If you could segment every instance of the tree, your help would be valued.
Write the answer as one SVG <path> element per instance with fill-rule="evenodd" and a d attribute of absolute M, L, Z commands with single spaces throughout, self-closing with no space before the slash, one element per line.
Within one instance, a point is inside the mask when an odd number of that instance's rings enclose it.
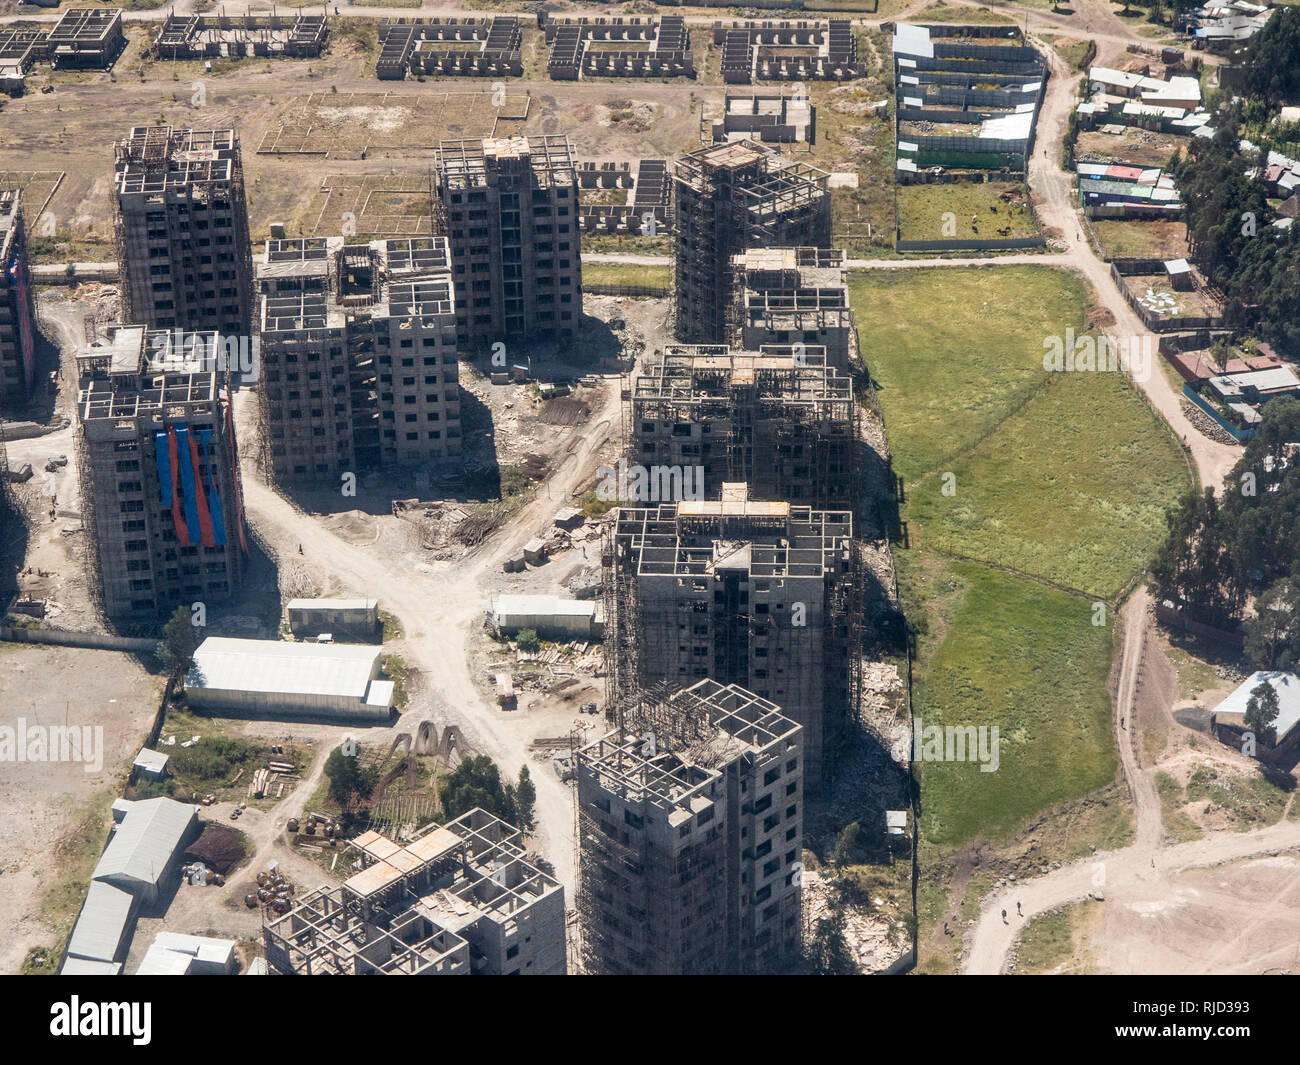
<path fill-rule="evenodd" d="M 498 768 L 488 756 L 481 755 L 461 761 L 454 772 L 440 780 L 438 790 L 444 816 L 450 820 L 478 806 L 512 824 L 518 823 L 514 789 L 502 782 Z"/>
<path fill-rule="evenodd" d="M 1284 578 L 1271 585 L 1255 602 L 1253 615 L 1244 621 L 1245 636 L 1244 651 L 1248 661 L 1258 670 L 1292 670 L 1300 661 L 1300 580 Z"/>
<path fill-rule="evenodd" d="M 177 607 L 165 625 L 162 639 L 155 648 L 155 656 L 168 676 L 179 680 L 184 678 L 193 664 L 193 655 L 197 645 L 189 608 L 183 605 Z"/>
<path fill-rule="evenodd" d="M 530 628 L 526 628 L 519 630 L 516 636 L 516 644 L 520 650 L 531 653 L 537 651 L 540 646 L 540 640 L 536 631 Z"/>
<path fill-rule="evenodd" d="M 375 786 L 377 774 L 375 770 L 364 768 L 356 754 L 348 754 L 340 747 L 332 751 L 327 759 L 324 770 L 329 781 L 328 796 L 346 812 L 357 801 L 369 798 Z"/>
<path fill-rule="evenodd" d="M 807 954 L 810 966 L 818 975 L 858 975 L 860 970 L 848 946 L 845 934 L 846 918 L 841 906 L 833 904 L 827 916 L 817 920 Z"/>
<path fill-rule="evenodd" d="M 530 832 L 535 826 L 535 809 L 536 791 L 528 768 L 525 764 L 521 768 L 515 793 L 517 825 L 523 832 Z"/>
<path fill-rule="evenodd" d="M 1271 746 L 1276 740 L 1275 722 L 1278 716 L 1280 707 L 1276 690 L 1266 681 L 1262 681 L 1251 692 L 1244 717 L 1245 727 Z"/>
<path fill-rule="evenodd" d="M 853 863 L 856 857 L 861 830 L 859 822 L 855 821 L 845 827 L 838 838 L 833 855 L 832 860 L 835 865 L 841 867 Z"/>

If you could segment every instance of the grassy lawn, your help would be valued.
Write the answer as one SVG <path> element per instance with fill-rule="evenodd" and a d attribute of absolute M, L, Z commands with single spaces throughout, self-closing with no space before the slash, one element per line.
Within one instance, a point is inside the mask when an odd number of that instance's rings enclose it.
<path fill-rule="evenodd" d="M 912 483 L 954 455 L 970 450 L 1044 382 L 1042 338 L 1084 326 L 1085 284 L 1066 272 L 1042 266 L 989 267 L 969 269 L 900 270 L 850 274 L 851 298 L 858 326 L 860 349 L 875 382 L 883 406 L 895 470 Z"/>
<path fill-rule="evenodd" d="M 898 217 L 901 240 L 1028 238 L 1037 234 L 1025 187 L 1021 183 L 1001 182 L 954 182 L 950 183 L 899 186 L 898 191 Z"/>
<path fill-rule="evenodd" d="M 1188 253 L 1185 224 L 1180 221 L 1153 221 L 1098 219 L 1092 223 L 1107 256 L 1111 258 L 1158 258 L 1166 260 L 1186 257 Z"/>
<path fill-rule="evenodd" d="M 1113 653 L 1110 627 L 1093 627 L 1087 602 L 1024 579 L 969 563 L 954 563 L 922 575 L 911 563 L 912 554 L 904 553 L 902 575 L 922 601 L 934 589 L 949 600 L 944 640 L 927 660 L 914 691 L 914 707 L 925 725 L 996 726 L 999 730 L 999 764 L 996 772 L 983 772 L 975 762 L 925 761 L 922 768 L 922 832 L 933 843 L 952 846 L 976 837 L 1005 838 L 1043 808 L 1104 786 L 1113 778 L 1118 764 L 1110 729 L 1110 705 L 1106 684 Z"/>
<path fill-rule="evenodd" d="M 1057 53 L 1069 66 L 1074 72 L 1084 72 L 1086 68 L 1084 60 L 1088 53 L 1090 41 L 1081 40 L 1071 37 L 1048 36 L 1047 39 Z"/>
<path fill-rule="evenodd" d="M 1163 529 L 1163 508 L 1186 486 L 1186 465 L 1169 435 L 1129 385 L 1116 374 L 1049 374 L 1042 366 L 1045 338 L 1083 327 L 1089 294 L 1083 282 L 1068 272 L 1038 266 L 888 271 L 850 275 L 863 355 L 877 384 L 896 469 L 910 486 L 903 514 L 909 533 L 907 548 L 895 550 L 905 613 L 918 631 L 915 706 L 925 724 L 999 727 L 1000 768 L 984 774 L 974 762 L 923 762 L 922 833 L 931 844 L 954 847 L 976 838 L 1007 839 L 1044 810 L 1095 792 L 1113 780 L 1117 769 L 1107 682 L 1113 653 L 1111 623 L 1093 626 L 1093 598 L 1111 598 L 1142 568 Z M 955 494 L 942 494 L 943 473 L 955 473 Z M 1042 585 L 1044 580 L 1089 593 L 1080 597 Z M 1024 577 L 992 567 L 1015 567 Z"/>
<path fill-rule="evenodd" d="M 666 265 L 658 266 L 650 266 L 630 264 L 602 264 L 590 263 L 585 265 L 582 272 L 584 284 L 609 284 L 657 287 L 668 287 L 671 282 L 671 267 Z"/>
<path fill-rule="evenodd" d="M 1015 972 L 1019 974 L 1064 974 L 1075 975 L 1092 973 L 1089 952 L 1082 941 L 1087 931 L 1100 917 L 1101 903 L 1090 900 L 1038 915 L 1030 920 L 1018 939 L 1018 959 Z"/>
<path fill-rule="evenodd" d="M 940 0 L 911 15 L 908 20 L 911 24 L 945 23 L 956 23 L 967 25 L 1014 23 L 1021 21 L 1014 17 L 982 7 L 973 8 L 947 4 Z"/>
<path fill-rule="evenodd" d="M 1007 566 L 1104 600 L 1111 600 L 1148 561 L 1164 534 L 1164 514 L 1188 486 L 1186 465 L 1176 444 L 1128 382 L 1115 373 L 1044 374 L 1049 383 L 1024 408 L 1004 421 L 972 451 L 926 477 L 912 492 L 910 515 L 915 545 Z M 955 476 L 950 495 L 943 495 L 946 472 Z"/>

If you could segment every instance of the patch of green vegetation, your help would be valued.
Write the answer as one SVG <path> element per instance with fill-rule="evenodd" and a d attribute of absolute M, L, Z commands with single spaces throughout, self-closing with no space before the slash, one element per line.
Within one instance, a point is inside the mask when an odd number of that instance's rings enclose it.
<path fill-rule="evenodd" d="M 383 673 L 394 682 L 394 706 L 400 711 L 404 711 L 409 701 L 408 681 L 409 677 L 409 666 L 399 654 L 388 654 L 383 657 L 382 664 Z"/>
<path fill-rule="evenodd" d="M 1106 685 L 1113 652 L 1110 626 L 1092 626 L 1088 602 L 1013 576 L 970 563 L 952 563 L 950 569 L 964 587 L 945 639 L 925 663 L 912 697 L 923 728 L 941 726 L 998 728 L 998 769 L 983 773 L 978 761 L 924 761 L 921 766 L 923 803 L 922 831 L 934 843 L 956 844 L 978 836 L 1004 839 L 1029 817 L 1048 806 L 1100 788 L 1112 780 L 1118 764 L 1110 729 L 1110 705 Z M 903 568 L 899 581 L 910 580 L 910 570 Z"/>
<path fill-rule="evenodd" d="M 1082 332 L 1087 298 L 1084 282 L 1069 273 L 1045 266 L 994 266 L 972 269 L 945 268 L 850 272 L 850 286 L 862 356 L 876 386 L 884 414 L 895 470 L 912 483 L 950 457 L 973 447 L 1045 382 L 1043 338 L 1063 334 L 1068 326 Z"/>
<path fill-rule="evenodd" d="M 1180 808 L 1186 801 L 1183 787 L 1170 775 L 1163 771 L 1157 771 L 1154 777 L 1155 787 L 1161 802 L 1163 827 L 1166 834 L 1181 842 L 1197 839 L 1203 835 L 1203 830 Z"/>
<path fill-rule="evenodd" d="M 899 234 L 902 240 L 982 239 L 1014 239 L 1035 237 L 1038 233 L 1025 185 L 1019 183 L 958 181 L 943 183 L 903 185 L 898 188 L 898 212 Z"/>
<path fill-rule="evenodd" d="M 1087 901 L 1037 915 L 1028 922 L 1018 940 L 1016 974 L 1045 974 L 1079 975 L 1093 972 L 1087 950 L 1079 942 L 1080 933 L 1093 918 L 1101 904 L 1094 901 Z"/>
<path fill-rule="evenodd" d="M 671 284 L 672 276 L 671 266 L 663 265 L 612 264 L 590 263 L 583 266 L 583 285 L 621 285 L 666 288 Z"/>
<path fill-rule="evenodd" d="M 1242 831 L 1274 824 L 1281 819 L 1291 793 L 1259 774 L 1222 773 L 1214 767 L 1202 765 L 1193 772 L 1186 788 L 1186 801 L 1191 802 L 1207 800 L 1228 814 Z"/>
<path fill-rule="evenodd" d="M 939 23 L 953 23 L 973 25 L 1015 23 L 1020 21 L 1014 17 L 983 7 L 970 7 L 947 4 L 941 0 L 935 2 L 908 17 L 908 21 L 916 24 Z"/>
<path fill-rule="evenodd" d="M 382 628 L 382 640 L 386 641 L 402 639 L 404 635 L 399 619 L 394 615 L 381 609 L 378 613 Z"/>
<path fill-rule="evenodd" d="M 84 901 L 91 875 L 104 849 L 111 821 L 110 808 L 116 794 L 115 788 L 85 802 L 70 821 L 73 827 L 55 842 L 43 873 L 51 879 L 40 900 L 40 919 L 55 932 L 56 943 L 43 953 L 30 951 L 24 961 L 23 973 L 51 973 L 58 963 Z"/>
<path fill-rule="evenodd" d="M 582 238 L 582 249 L 584 254 L 616 253 L 646 255 L 661 255 L 668 256 L 673 254 L 673 238 L 666 234 L 651 236 L 636 234 L 625 235 L 602 233 L 584 234 Z M 584 278 L 589 267 L 584 266 Z"/>
<path fill-rule="evenodd" d="M 1102 599 L 1111 600 L 1147 564 L 1165 534 L 1164 514 L 1190 486 L 1186 463 L 1175 441 L 1122 374 L 1085 372 L 1048 375 L 1048 384 L 1020 411 L 1005 420 L 972 451 L 929 475 L 913 490 L 909 515 L 920 528 L 914 533 L 922 546 L 1013 568 Z"/>

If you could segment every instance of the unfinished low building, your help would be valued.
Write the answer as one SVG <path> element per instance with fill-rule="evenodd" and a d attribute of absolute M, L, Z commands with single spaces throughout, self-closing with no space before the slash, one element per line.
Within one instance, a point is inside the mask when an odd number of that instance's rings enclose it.
<path fill-rule="evenodd" d="M 580 849 L 579 900 L 584 968 L 593 974 L 750 974 L 779 972 L 797 957 L 801 942 L 802 762 L 801 729 L 774 704 L 739 687 L 706 679 L 673 694 L 641 693 L 623 707 L 623 725 L 575 752 Z"/>
<path fill-rule="evenodd" d="M 675 170 L 675 240 L 676 332 L 682 342 L 719 344 L 727 342 L 727 325 L 736 296 L 733 257 L 749 249 L 769 247 L 827 247 L 830 242 L 830 201 L 827 173 L 794 160 L 765 145 L 750 140 L 701 148 L 678 159 Z"/>
<path fill-rule="evenodd" d="M 573 151 L 567 136 L 545 136 L 441 142 L 438 155 L 437 191 L 453 258 L 459 343 L 484 348 L 506 340 L 541 337 L 556 340 L 576 335 L 582 304 L 578 189 Z"/>
<path fill-rule="evenodd" d="M 756 497 L 823 508 L 856 506 L 858 493 L 855 458 L 856 410 L 850 378 L 828 365 L 823 349 L 809 345 L 795 352 L 788 346 L 767 346 L 752 352 L 717 346 L 672 345 L 634 380 L 631 397 L 629 460 L 645 468 L 701 468 L 701 497 L 719 499 L 724 483 L 745 482 Z"/>
<path fill-rule="evenodd" d="M 47 54 L 56 68 L 110 68 L 126 44 L 123 23 L 123 10 L 115 8 L 71 8 L 65 12 L 47 36 Z"/>
<path fill-rule="evenodd" d="M 488 77 L 522 76 L 522 33 L 517 16 L 498 16 L 484 19 L 448 18 L 381 20 L 378 37 L 381 48 L 374 71 L 380 80 L 404 80 L 408 73 L 418 75 Z"/>
<path fill-rule="evenodd" d="M 158 126 L 134 128 L 116 147 L 116 197 L 115 232 L 125 318 L 150 327 L 217 331 L 239 337 L 251 337 L 253 290 L 251 251 L 239 140 L 233 130 L 194 130 Z"/>
<path fill-rule="evenodd" d="M 861 667 L 861 559 L 853 539 L 851 513 L 749 499 L 748 485 L 724 485 L 720 500 L 692 500 L 620 508 L 603 552 L 609 705 L 627 704 L 638 687 L 666 683 L 680 686 L 707 677 L 724 684 L 737 684 L 781 706 L 782 712 L 802 726 L 808 783 L 822 785 L 850 720 L 856 716 Z"/>
<path fill-rule="evenodd" d="M 269 970 L 285 975 L 564 975 L 567 968 L 564 887 L 526 861 L 519 831 L 478 807 L 444 826 L 431 823 L 402 845 L 370 830 L 349 842 L 349 851 L 361 868 L 337 889 L 319 889 L 298 899 L 288 913 L 263 924 L 263 940 Z"/>
<path fill-rule="evenodd" d="M 762 248 L 749 250 L 733 258 L 736 297 L 729 332 L 728 342 L 752 351 L 770 343 L 824 347 L 827 364 L 847 373 L 856 360 L 854 322 L 850 306 L 844 254 L 841 250 L 814 248 Z"/>
<path fill-rule="evenodd" d="M 710 130 L 714 144 L 754 138 L 765 143 L 810 144 L 815 143 L 815 109 L 804 91 L 797 89 L 792 91 L 781 90 L 740 94 L 728 92 L 724 96 L 722 117 L 711 119 Z"/>
<path fill-rule="evenodd" d="M 258 264 L 259 308 L 263 386 L 260 397 L 268 465 L 279 484 L 337 483 L 344 473 L 396 464 L 444 463 L 461 456 L 460 396 L 454 292 L 447 238 L 401 238 L 346 246 L 342 237 L 270 240 Z"/>
<path fill-rule="evenodd" d="M 154 39 L 154 51 L 161 59 L 178 60 L 263 57 L 315 58 L 321 54 L 328 34 L 327 15 L 305 13 L 258 15 L 227 15 L 223 12 L 220 16 L 169 13 Z"/>
<path fill-rule="evenodd" d="M 0 189 L 0 401 L 21 402 L 31 393 L 35 380 L 35 310 L 20 190 Z"/>
<path fill-rule="evenodd" d="M 583 232 L 638 233 L 651 236 L 671 231 L 671 188 L 668 178 L 668 165 L 665 159 L 640 159 L 634 173 L 632 163 L 584 161 L 578 165 L 577 174 L 580 191 L 580 224 Z"/>
<path fill-rule="evenodd" d="M 725 83 L 749 83 L 756 80 L 799 81 L 820 80 L 850 80 L 867 76 L 867 64 L 860 60 L 851 19 L 830 20 L 714 22 L 713 43 L 721 48 L 721 73 Z"/>
<path fill-rule="evenodd" d="M 577 80 L 584 77 L 694 77 L 695 71 L 690 35 L 682 16 L 667 16 L 660 18 L 555 18 L 539 10 L 538 21 L 549 47 L 548 74 L 552 80 Z"/>
<path fill-rule="evenodd" d="M 86 550 L 92 588 L 100 594 L 104 613 L 113 619 L 166 614 L 179 605 L 227 601 L 242 582 L 248 550 L 232 409 L 224 373 L 216 369 L 213 355 L 223 344 L 218 334 L 183 334 L 134 325 L 111 328 L 106 341 L 78 357 L 79 384 L 76 444 Z"/>

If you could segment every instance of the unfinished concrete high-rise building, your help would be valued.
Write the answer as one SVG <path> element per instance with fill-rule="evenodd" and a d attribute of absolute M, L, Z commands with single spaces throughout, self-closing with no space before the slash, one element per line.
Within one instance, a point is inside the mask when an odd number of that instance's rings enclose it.
<path fill-rule="evenodd" d="M 0 189 L 0 401 L 23 401 L 30 393 L 35 381 L 35 311 L 22 206 L 22 191 Z"/>
<path fill-rule="evenodd" d="M 576 172 L 572 148 L 566 136 L 519 136 L 502 139 L 443 141 L 439 147 L 437 170 L 438 210 L 449 239 L 454 270 L 459 343 L 485 349 L 496 343 L 538 337 L 556 340 L 575 335 L 580 322 L 582 302 L 580 233 Z"/>
<path fill-rule="evenodd" d="M 454 290 L 446 238 L 404 238 L 345 246 L 342 237 L 270 240 L 258 264 L 263 436 L 272 473 L 282 485 L 337 482 L 343 473 L 397 464 L 436 463 L 459 459 L 462 447 Z"/>
<path fill-rule="evenodd" d="M 263 923 L 263 940 L 269 970 L 282 974 L 325 975 L 563 975 L 567 968 L 566 913 L 563 886 L 526 860 L 519 831 L 478 807 L 446 825 L 430 824 L 402 844 L 369 830 L 348 843 L 362 867 L 338 888 L 315 890 L 297 899 L 288 913 Z"/>
<path fill-rule="evenodd" d="M 680 685 L 704 678 L 741 686 L 773 702 L 802 727 L 808 783 L 820 786 L 858 707 L 861 666 L 861 558 L 853 538 L 851 513 L 750 499 L 746 484 L 724 485 L 720 499 L 620 508 L 602 551 L 609 703 L 616 707 L 630 700 L 638 687 L 663 683 Z"/>
<path fill-rule="evenodd" d="M 78 357 L 79 384 L 76 446 L 88 571 L 106 616 L 123 618 L 165 614 L 179 605 L 224 602 L 239 586 L 246 568 L 247 542 L 232 410 L 224 373 L 215 369 L 224 339 L 215 333 L 179 333 L 134 325 L 111 328 L 106 339 Z"/>
<path fill-rule="evenodd" d="M 822 347 L 769 345 L 756 351 L 739 351 L 723 346 L 670 345 L 634 379 L 630 401 L 629 460 L 648 470 L 696 468 L 700 473 L 697 495 L 720 499 L 723 483 L 746 482 L 757 499 L 777 499 L 818 508 L 855 508 L 858 500 L 856 434 L 857 407 L 849 378 L 828 364 Z"/>
<path fill-rule="evenodd" d="M 233 130 L 194 130 L 157 126 L 135 128 L 116 147 L 115 236 L 126 320 L 150 327 L 198 331 L 215 330 L 228 335 L 251 337 L 254 280 L 239 141 Z"/>
<path fill-rule="evenodd" d="M 678 159 L 675 165 L 675 245 L 676 333 L 679 341 L 699 343 L 726 343 L 736 284 L 733 257 L 749 249 L 767 247 L 829 247 L 831 216 L 827 174 L 761 143 L 749 140 L 700 148 Z"/>
<path fill-rule="evenodd" d="M 850 309 L 844 255 L 841 250 L 802 247 L 751 249 L 734 257 L 735 299 L 728 331 L 728 342 L 751 351 L 768 344 L 815 345 L 825 349 L 827 364 L 846 372 L 856 360 L 853 314 Z"/>
<path fill-rule="evenodd" d="M 622 707 L 622 726 L 575 752 L 580 851 L 579 901 L 584 969 L 596 974 L 696 974 L 777 972 L 798 956 L 801 939 L 802 764 L 801 729 L 774 704 L 739 687 L 705 679 L 684 690 L 642 692 Z"/>
<path fill-rule="evenodd" d="M 347 348 L 346 315 L 337 298 L 337 257 L 344 243 L 341 237 L 269 240 L 258 263 L 259 317 L 261 437 L 272 475 L 281 486 L 311 480 L 339 484 L 341 474 L 356 471 L 352 370 Z"/>

